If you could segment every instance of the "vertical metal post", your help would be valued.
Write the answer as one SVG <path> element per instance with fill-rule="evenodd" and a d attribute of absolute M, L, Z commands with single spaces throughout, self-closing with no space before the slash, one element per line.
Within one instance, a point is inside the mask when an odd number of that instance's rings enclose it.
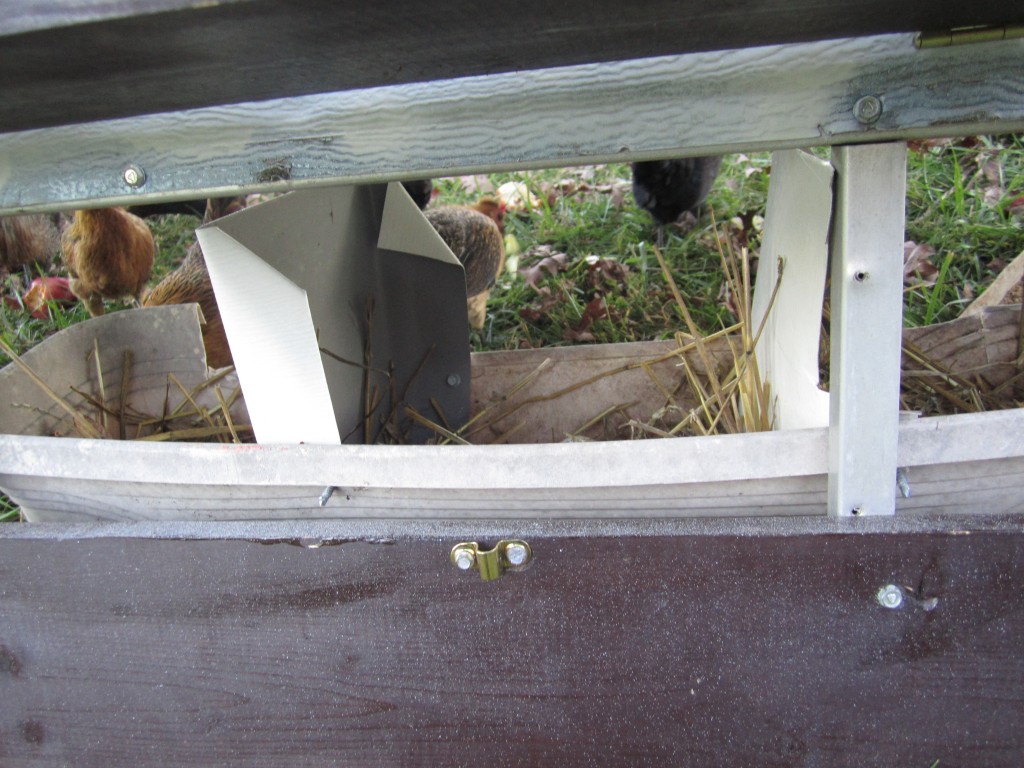
<path fill-rule="evenodd" d="M 894 514 L 895 505 L 902 321 L 902 247 L 904 231 L 906 148 L 902 142 L 872 145 L 835 147 L 832 160 L 836 170 L 836 204 L 832 239 L 830 405 L 828 508 L 830 516 Z"/>

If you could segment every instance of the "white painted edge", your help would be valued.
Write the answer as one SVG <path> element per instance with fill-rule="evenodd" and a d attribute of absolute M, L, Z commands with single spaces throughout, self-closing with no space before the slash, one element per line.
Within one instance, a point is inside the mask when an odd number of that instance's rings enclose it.
<path fill-rule="evenodd" d="M 206 485 L 301 486 L 442 490 L 591 488 L 721 482 L 827 474 L 827 428 L 764 433 L 655 440 L 541 445 L 436 446 L 283 446 L 145 443 L 8 435 L 0 435 L 0 474 L 104 481 Z M 1024 409 L 928 418 L 901 424 L 898 463 L 904 467 L 1024 457 Z"/>

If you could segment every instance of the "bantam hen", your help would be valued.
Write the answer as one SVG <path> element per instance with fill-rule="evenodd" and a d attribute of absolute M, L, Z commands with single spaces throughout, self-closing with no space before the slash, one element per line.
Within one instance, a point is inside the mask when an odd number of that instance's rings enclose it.
<path fill-rule="evenodd" d="M 431 179 L 425 179 L 423 180 L 406 181 L 401 183 L 406 191 L 421 210 L 425 209 L 433 196 L 434 187 Z"/>
<path fill-rule="evenodd" d="M 636 204 L 650 213 L 657 223 L 659 246 L 664 243 L 664 227 L 677 221 L 682 214 L 695 209 L 704 201 L 714 182 L 721 164 L 722 156 L 705 156 L 661 161 L 639 162 L 632 164 L 633 174 L 633 193 Z"/>
<path fill-rule="evenodd" d="M 103 298 L 114 300 L 130 296 L 139 299 L 150 276 L 156 251 L 154 238 L 147 224 L 140 218 L 121 208 L 76 211 L 72 223 L 63 234 L 61 242 L 64 260 L 69 272 L 71 290 L 81 299 L 92 316 L 103 314 Z"/>
<path fill-rule="evenodd" d="M 202 329 L 202 335 L 209 368 L 222 368 L 233 364 L 233 360 L 203 253 L 198 243 L 194 243 L 189 249 L 185 258 L 176 270 L 167 275 L 160 283 L 147 293 L 142 302 L 144 306 L 155 306 L 176 304 L 197 303 L 202 311 L 205 323 Z M 204 218 L 205 223 L 240 210 L 246 206 L 245 198 L 210 199 L 207 203 Z"/>
<path fill-rule="evenodd" d="M 204 318 L 202 335 L 209 368 L 222 368 L 232 364 L 233 360 L 205 260 L 199 244 L 195 243 L 190 248 L 185 258 L 176 270 L 170 273 L 145 296 L 142 302 L 143 306 L 155 306 L 194 303 L 199 305 Z"/>
<path fill-rule="evenodd" d="M 457 206 L 443 206 L 425 211 L 424 215 L 465 268 L 468 318 L 471 326 L 477 329 L 483 328 L 489 293 L 504 266 L 505 256 L 503 239 L 497 223 L 492 218 L 469 207 Z"/>
<path fill-rule="evenodd" d="M 0 218 L 0 267 L 9 271 L 38 265 L 44 268 L 50 265 L 60 246 L 60 236 L 58 228 L 52 216 L 41 214 L 29 214 Z"/>

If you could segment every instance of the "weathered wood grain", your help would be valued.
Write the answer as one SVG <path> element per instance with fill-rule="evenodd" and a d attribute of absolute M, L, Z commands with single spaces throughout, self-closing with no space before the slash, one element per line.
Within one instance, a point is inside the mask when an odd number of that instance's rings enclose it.
<path fill-rule="evenodd" d="M 136 538 L 131 535 L 69 538 L 0 537 L 0 760 L 5 766 L 330 765 L 633 765 L 647 761 L 673 765 L 1018 765 L 1024 741 L 1024 534 L 1019 523 L 948 520 L 925 531 L 889 527 L 857 534 L 814 521 L 707 524 L 649 535 L 588 536 L 528 532 L 536 557 L 529 569 L 488 584 L 449 565 L 448 550 L 455 541 L 482 533 L 472 528 L 413 533 L 387 541 L 341 541 L 314 549 L 265 540 Z M 875 594 L 885 584 L 903 585 L 911 593 L 899 611 L 880 607 Z M 938 599 L 931 612 L 917 601 Z"/>
<path fill-rule="evenodd" d="M 83 203 L 124 203 L 231 193 L 237 189 L 279 191 L 306 185 L 377 181 L 491 170 L 768 149 L 1024 129 L 1024 40 L 915 51 L 909 34 L 876 37 L 714 52 L 513 72 L 246 103 L 0 135 L 0 212 L 68 207 Z M 877 124 L 860 125 L 852 113 L 857 98 L 878 94 L 885 108 Z M 130 161 L 147 170 L 146 185 L 134 191 L 123 182 L 122 169 Z"/>
<path fill-rule="evenodd" d="M 187 3 L 180 0 L 135 0 L 117 3 L 93 0 L 70 3 L 21 2 L 9 5 L 0 19 L 0 69 L 5 75 L 0 85 L 0 131 L 11 131 L 290 96 L 699 51 L 982 24 L 1005 24 L 1024 21 L 1024 11 L 999 0 L 978 0 L 970 5 L 946 0 L 907 0 L 897 6 L 883 0 L 849 0 L 839 12 L 826 0 L 797 3 L 786 0 L 708 4 L 690 0 L 652 0 L 628 13 L 614 0 L 571 0 L 555 5 L 534 0 L 485 6 L 466 0 L 450 0 L 443 5 L 396 0 L 371 4 L 330 0 L 252 0 L 245 2 Z"/>
<path fill-rule="evenodd" d="M 432 519 L 607 518 L 824 514 L 827 485 L 827 429 L 681 439 L 538 445 L 428 446 L 281 446 L 186 444 L 174 445 L 0 435 L 0 486 L 36 521 L 262 519 L 383 518 Z M 923 419 L 901 423 L 897 466 L 906 469 L 912 497 L 897 500 L 898 513 L 1024 513 L 1024 443 L 1020 441 L 1024 409 Z M 318 498 L 328 485 L 338 489 L 322 508 Z"/>

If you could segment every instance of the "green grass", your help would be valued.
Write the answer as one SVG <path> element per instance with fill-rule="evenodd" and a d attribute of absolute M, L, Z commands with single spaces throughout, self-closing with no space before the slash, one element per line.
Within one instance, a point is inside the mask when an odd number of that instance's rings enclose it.
<path fill-rule="evenodd" d="M 940 273 L 934 285 L 909 289 L 905 296 L 905 324 L 910 326 L 925 325 L 955 319 L 970 302 L 981 293 L 1007 263 L 1024 250 L 1024 216 L 1017 201 L 1024 195 L 1024 138 L 1018 136 L 986 137 L 925 147 L 909 156 L 906 239 L 931 245 L 937 252 L 933 260 Z"/>
<path fill-rule="evenodd" d="M 571 344 L 584 332 L 588 340 L 599 343 L 646 340 L 670 336 L 682 323 L 652 249 L 657 235 L 652 218 L 633 204 L 628 165 L 610 165 L 587 169 L 558 169 L 477 177 L 494 189 L 508 181 L 524 182 L 542 201 L 532 213 L 506 216 L 506 230 L 520 245 L 519 270 L 530 269 L 555 253 L 567 256 L 564 270 L 545 275 L 532 287 L 518 273 L 505 273 L 492 293 L 487 324 L 472 340 L 478 351 Z M 691 228 L 667 228 L 663 254 L 699 326 L 710 332 L 734 321 L 719 297 L 722 281 L 720 262 L 709 218 L 703 215 Z M 709 203 L 720 221 L 763 213 L 768 177 L 768 155 L 734 157 L 725 165 Z M 441 193 L 434 204 L 471 202 L 475 197 L 458 178 L 437 181 Z"/>
<path fill-rule="evenodd" d="M 550 254 L 534 250 L 542 245 L 567 255 L 567 268 L 538 282 L 542 295 L 515 274 L 505 274 L 492 294 L 487 325 L 473 339 L 476 350 L 510 349 L 571 343 L 586 306 L 597 295 L 604 295 L 608 311 L 587 328 L 596 343 L 657 339 L 673 332 L 681 323 L 651 250 L 657 234 L 650 216 L 633 206 L 627 165 L 611 165 L 590 169 L 558 169 L 474 177 L 494 188 L 507 181 L 526 182 L 542 199 L 542 205 L 529 215 L 507 217 L 507 228 L 522 248 L 519 269 L 528 268 Z M 1002 136 L 914 145 L 908 155 L 905 239 L 934 247 L 934 279 L 907 286 L 905 293 L 905 325 L 916 326 L 952 320 L 991 283 L 1005 265 L 1024 250 L 1024 142 L 1021 137 Z M 734 321 L 720 297 L 722 274 L 709 218 L 705 213 L 689 231 L 669 227 L 663 253 L 698 325 L 707 333 Z M 763 214 L 770 171 L 770 154 L 729 155 L 707 202 L 723 230 L 736 231 L 740 221 Z M 628 269 L 624 285 L 594 284 L 586 258 L 614 259 Z M 441 203 L 469 202 L 480 194 L 469 192 L 458 178 L 438 181 Z M 590 188 L 561 194 L 566 179 Z M 759 232 L 748 232 L 755 253 Z"/>

